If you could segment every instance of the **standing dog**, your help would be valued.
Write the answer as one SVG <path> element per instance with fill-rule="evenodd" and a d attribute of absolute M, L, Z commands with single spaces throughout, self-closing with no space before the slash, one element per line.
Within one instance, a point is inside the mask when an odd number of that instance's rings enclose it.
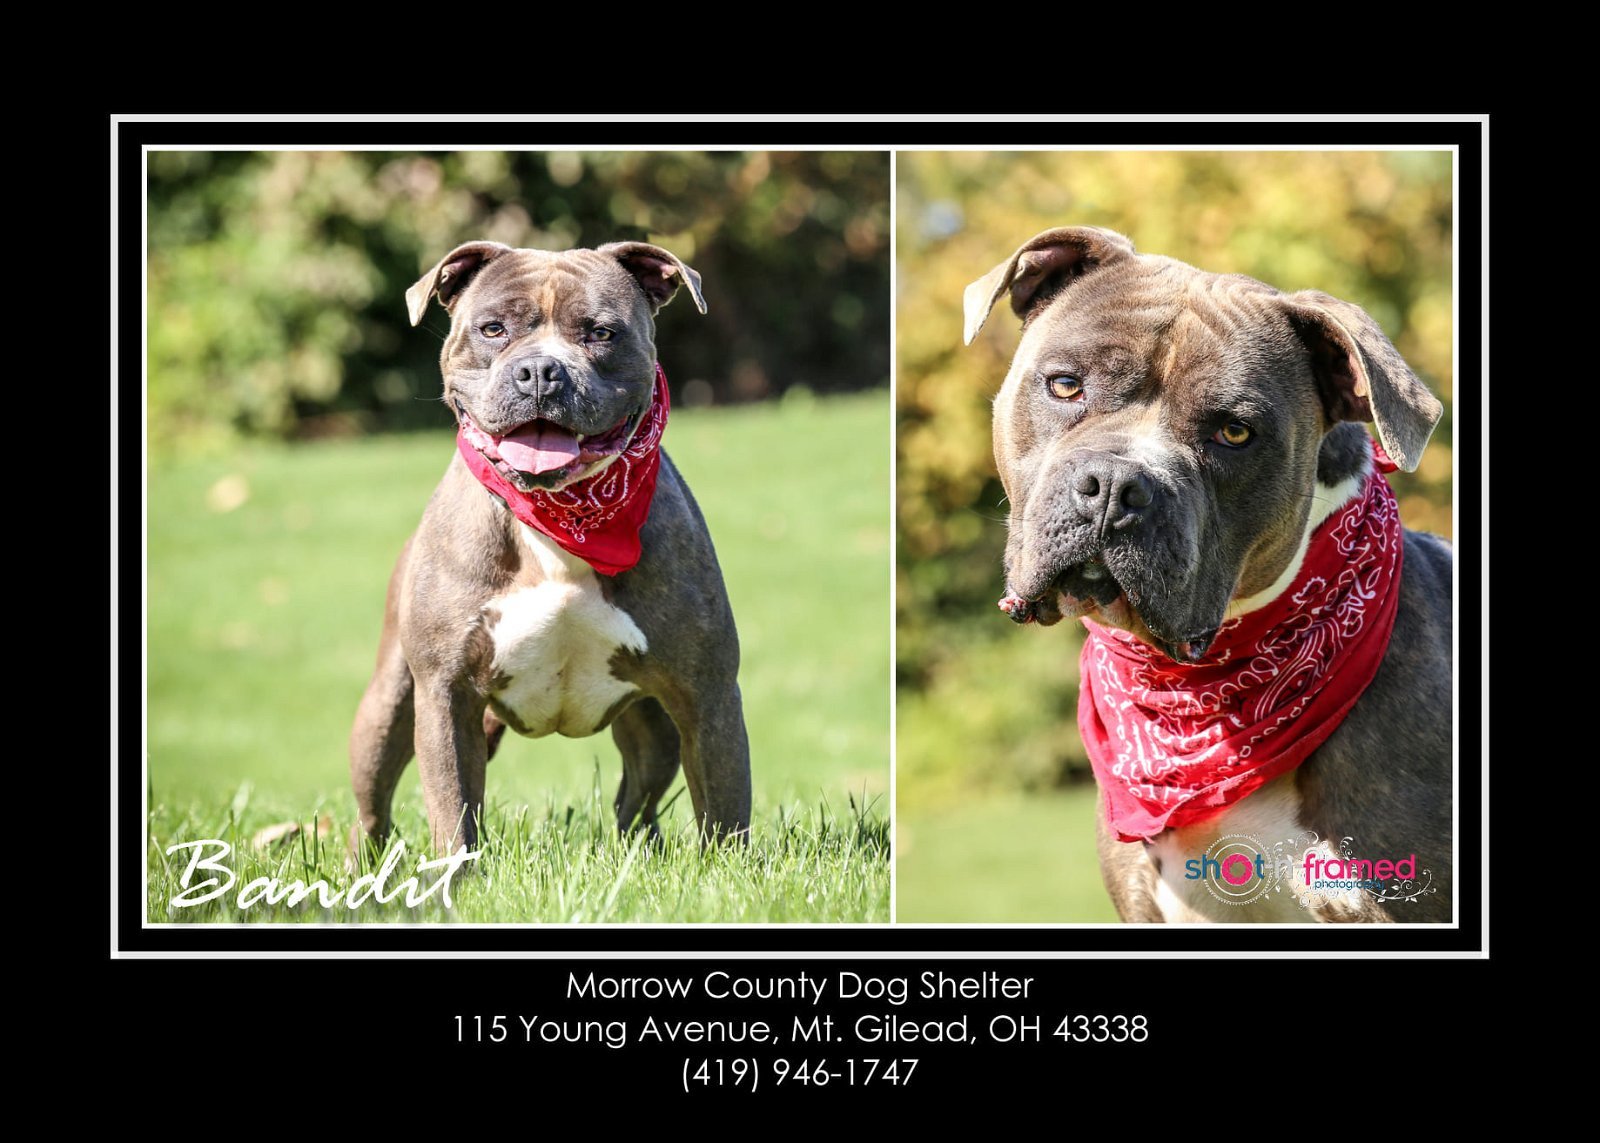
<path fill-rule="evenodd" d="M 711 540 L 696 503 L 659 444 L 669 397 L 656 354 L 654 314 L 683 287 L 705 313 L 698 274 L 666 250 L 637 241 L 555 253 L 475 241 L 454 249 L 407 291 L 410 321 L 418 324 L 435 295 L 452 317 L 440 357 L 445 401 L 458 421 L 458 448 L 392 575 L 375 673 L 360 704 L 350 741 L 351 773 L 361 819 L 355 840 L 382 844 L 390 829 L 392 792 L 413 751 L 418 759 L 434 848 L 440 854 L 478 846 L 486 767 L 507 725 L 527 736 L 589 736 L 609 726 L 624 763 L 615 805 L 619 827 L 656 830 L 656 806 L 682 764 L 696 818 L 707 838 L 748 834 L 751 795 L 747 738 L 737 677 L 739 654 L 735 626 Z"/>
<path fill-rule="evenodd" d="M 1074 226 L 1038 234 L 965 291 L 965 338 L 969 345 L 1002 295 L 1024 321 L 1021 341 L 994 407 L 994 455 L 1011 504 L 1003 608 L 1018 622 L 1083 618 L 1089 631 L 1081 666 L 1079 721 L 1103 797 L 1098 836 L 1103 877 L 1120 916 L 1127 921 L 1448 921 L 1451 916 L 1451 549 L 1436 537 L 1403 531 L 1381 468 L 1414 469 L 1442 410 L 1373 321 L 1358 307 L 1314 291 L 1286 294 L 1244 276 L 1209 274 L 1168 258 L 1140 255 L 1119 233 Z M 1374 422 L 1383 449 L 1375 449 L 1359 421 Z"/>

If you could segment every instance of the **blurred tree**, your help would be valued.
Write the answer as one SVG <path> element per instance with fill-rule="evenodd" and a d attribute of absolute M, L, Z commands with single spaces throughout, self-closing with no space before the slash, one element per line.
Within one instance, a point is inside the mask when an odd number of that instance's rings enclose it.
<path fill-rule="evenodd" d="M 710 313 L 706 320 L 675 305 L 660 315 L 666 364 L 680 402 L 758 400 L 800 385 L 822 393 L 887 384 L 889 370 L 888 155 L 880 152 L 463 152 L 455 153 L 154 151 L 149 156 L 149 402 L 151 442 L 157 449 L 244 432 L 296 436 L 450 423 L 431 403 L 438 396 L 437 353 L 447 318 L 437 310 L 415 331 L 407 327 L 403 291 L 458 242 L 479 238 L 552 250 L 641 238 L 670 248 L 702 273 Z"/>
<path fill-rule="evenodd" d="M 903 152 L 898 159 L 898 439 L 897 680 L 900 687 L 897 796 L 902 803 L 948 798 L 972 787 L 1048 785 L 1088 774 L 1073 723 L 1080 624 L 1017 631 L 997 613 L 1006 508 L 991 456 L 990 407 L 1017 341 L 1017 323 L 1002 305 L 971 348 L 961 347 L 962 291 L 1041 229 L 1077 224 L 1105 226 L 1129 235 L 1141 251 L 1168 255 L 1211 271 L 1244 273 L 1286 290 L 1315 287 L 1361 305 L 1379 322 L 1414 368 L 1446 402 L 1446 415 L 1416 474 L 1393 477 L 1407 525 L 1450 535 L 1452 460 L 1451 154 L 1445 152 L 1127 152 Z"/>

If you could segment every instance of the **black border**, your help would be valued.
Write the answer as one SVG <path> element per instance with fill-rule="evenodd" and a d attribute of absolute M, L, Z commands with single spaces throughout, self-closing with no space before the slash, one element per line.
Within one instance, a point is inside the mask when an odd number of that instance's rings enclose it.
<path fill-rule="evenodd" d="M 114 749 L 120 762 L 109 808 L 120 824 L 110 941 L 113 952 L 370 953 L 385 951 L 522 953 L 765 952 L 1005 952 L 1033 956 L 1061 951 L 1089 953 L 1225 951 L 1338 954 L 1479 952 L 1485 948 L 1478 855 L 1484 851 L 1481 777 L 1488 760 L 1480 726 L 1483 630 L 1474 622 L 1482 597 L 1483 550 L 1479 514 L 1483 458 L 1476 438 L 1457 437 L 1458 598 L 1466 625 L 1459 647 L 1459 854 L 1454 884 L 1460 928 L 1399 928 L 1388 926 L 1262 926 L 1248 930 L 1150 927 L 870 926 L 471 928 L 448 925 L 255 925 L 231 929 L 183 925 L 144 928 L 142 783 L 140 648 L 142 522 L 136 490 L 141 489 L 142 261 L 141 147 L 157 145 L 431 149 L 466 145 L 700 148 L 844 146 L 907 150 L 959 147 L 1093 148 L 1097 146 L 1417 146 L 1458 146 L 1456 406 L 1481 409 L 1484 266 L 1480 227 L 1487 128 L 1486 121 L 1184 122 L 697 122 L 211 122 L 191 120 L 170 122 L 112 121 L 111 177 L 117 189 L 118 275 L 110 289 L 120 328 L 113 374 L 119 389 L 118 554 L 119 647 L 112 680 L 119 713 Z"/>

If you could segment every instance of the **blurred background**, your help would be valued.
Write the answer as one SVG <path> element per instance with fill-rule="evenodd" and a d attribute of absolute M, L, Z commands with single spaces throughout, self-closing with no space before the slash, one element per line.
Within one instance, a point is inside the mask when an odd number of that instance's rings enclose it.
<path fill-rule="evenodd" d="M 1418 473 L 1392 475 L 1407 526 L 1451 536 L 1452 452 L 1451 155 L 1447 152 L 1122 152 L 1099 153 L 901 152 L 897 158 L 897 419 L 897 916 L 904 921 L 1115 921 L 1098 876 L 1093 843 L 1094 788 L 1075 724 L 1079 624 L 1017 628 L 998 612 L 1006 508 L 992 457 L 989 410 L 1018 339 L 1018 323 L 1002 303 L 971 348 L 961 346 L 962 291 L 1041 229 L 1092 224 L 1126 233 L 1140 251 L 1171 256 L 1210 271 L 1243 273 L 1288 291 L 1315 287 L 1366 308 L 1446 407 Z"/>
<path fill-rule="evenodd" d="M 148 156 L 149 767 L 153 836 L 211 837 L 324 814 L 341 831 L 353 817 L 344 743 L 373 664 L 390 568 L 454 452 L 452 418 L 440 401 L 439 349 L 450 319 L 437 305 L 415 330 L 408 325 L 403 292 L 457 243 L 478 238 L 553 249 L 638 238 L 666 246 L 702 274 L 708 315 L 681 300 L 660 311 L 657 342 L 674 394 L 665 446 L 693 490 L 711 529 L 739 628 L 756 797 L 756 841 L 771 840 L 780 821 L 814 829 L 866 820 L 885 836 L 889 780 L 890 370 L 889 155 L 881 152 L 732 153 L 682 152 L 154 152 Z M 490 772 L 490 802 L 553 821 L 609 802 L 621 765 L 608 733 L 587 739 L 508 740 Z M 887 920 L 889 871 L 881 849 L 864 865 L 840 851 L 864 897 L 784 902 L 790 920 Z M 413 765 L 396 800 L 404 836 L 426 836 Z M 676 824 L 688 822 L 687 798 L 675 805 Z"/>
<path fill-rule="evenodd" d="M 881 152 L 463 152 L 457 153 L 156 151 L 149 155 L 150 433 L 156 448 L 210 443 L 239 432 L 297 438 L 438 425 L 438 339 L 412 335 L 402 294 L 422 273 L 458 243 L 476 238 L 554 250 L 641 239 L 665 246 L 700 272 L 706 284 L 709 327 L 665 343 L 676 404 L 750 403 L 802 386 L 820 394 L 887 384 L 889 281 L 888 155 Z M 442 309 L 423 324 L 448 329 Z M 688 321 L 669 306 L 660 322 Z"/>

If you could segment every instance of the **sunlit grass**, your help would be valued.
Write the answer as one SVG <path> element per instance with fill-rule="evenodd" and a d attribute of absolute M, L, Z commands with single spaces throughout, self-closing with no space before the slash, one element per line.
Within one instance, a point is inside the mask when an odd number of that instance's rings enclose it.
<path fill-rule="evenodd" d="M 687 799 L 674 806 L 664 853 L 635 855 L 612 831 L 609 809 L 621 763 L 608 733 L 586 739 L 506 740 L 488 772 L 492 838 L 474 877 L 461 876 L 454 920 L 888 920 L 888 855 L 881 839 L 888 813 L 889 553 L 887 394 L 837 399 L 797 398 L 754 408 L 675 411 L 665 443 L 707 517 L 738 622 L 755 799 L 749 849 L 702 856 L 689 828 Z M 452 452 L 450 435 L 432 433 L 293 446 L 254 444 L 222 458 L 157 461 L 149 477 L 148 762 L 152 836 L 163 844 L 212 837 L 245 842 L 264 825 L 328 816 L 334 828 L 321 845 L 338 849 L 355 813 L 346 771 L 345 740 L 375 653 L 389 569 Z M 308 873 L 343 868 L 306 830 L 283 849 L 243 858 L 257 877 L 309 843 Z M 427 834 L 414 765 L 395 796 L 400 834 L 414 844 Z M 151 918 L 193 920 L 198 908 L 171 917 L 153 895 Z M 151 843 L 152 883 L 163 860 Z"/>

